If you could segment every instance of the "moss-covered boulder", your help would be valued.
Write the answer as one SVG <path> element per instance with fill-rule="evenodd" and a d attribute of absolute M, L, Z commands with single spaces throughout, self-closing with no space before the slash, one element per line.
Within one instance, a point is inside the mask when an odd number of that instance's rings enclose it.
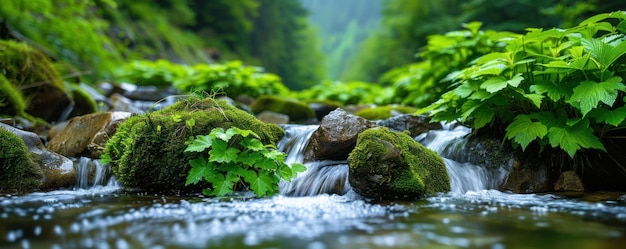
<path fill-rule="evenodd" d="M 130 117 L 119 126 L 115 134 L 106 144 L 105 157 L 110 157 L 112 170 L 119 183 L 128 188 L 136 188 L 156 192 L 172 193 L 179 192 L 193 192 L 207 186 L 202 184 L 185 186 L 186 178 L 191 167 L 189 161 L 205 154 L 184 151 L 187 146 L 186 142 L 192 136 L 209 134 L 212 129 L 218 127 L 226 128 L 233 127 L 252 130 L 260 136 L 262 142 L 266 144 L 275 144 L 282 138 L 284 131 L 277 125 L 263 123 L 250 114 L 222 101 L 209 98 L 201 100 L 191 97 L 162 110 Z M 190 125 L 192 119 L 194 124 Z"/>
<path fill-rule="evenodd" d="M 397 105 L 386 105 L 384 106 L 369 107 L 360 110 L 355 113 L 355 115 L 371 120 L 379 120 L 388 119 L 392 117 L 404 114 L 409 114 L 414 113 L 418 110 L 413 107 Z"/>
<path fill-rule="evenodd" d="M 30 152 L 21 138 L 8 130 L 0 126 L 0 191 L 7 190 L 16 190 L 19 192 L 38 189 L 42 185 L 44 177 L 42 170 L 36 162 L 35 155 Z"/>
<path fill-rule="evenodd" d="M 316 115 L 313 109 L 309 107 L 309 105 L 303 102 L 296 100 L 275 95 L 264 95 L 258 97 L 250 106 L 252 112 L 257 113 L 264 111 L 270 111 L 285 114 L 289 116 L 290 120 L 297 122 L 305 122 L 316 118 Z"/>
<path fill-rule="evenodd" d="M 33 48 L 26 44 L 12 41 L 0 40 L 0 113 L 7 115 L 17 115 L 29 118 L 38 117 L 48 121 L 57 121 L 62 115 L 71 102 L 71 96 L 68 92 L 61 78 L 53 66 L 48 56 Z"/>
<path fill-rule="evenodd" d="M 415 141 L 405 133 L 391 131 L 385 127 L 377 127 L 366 130 L 359 135 L 355 149 L 351 152 L 348 160 L 349 166 L 349 182 L 355 191 L 366 198 L 381 199 L 416 199 L 425 195 L 450 191 L 450 181 L 443 160 L 438 154 Z"/>

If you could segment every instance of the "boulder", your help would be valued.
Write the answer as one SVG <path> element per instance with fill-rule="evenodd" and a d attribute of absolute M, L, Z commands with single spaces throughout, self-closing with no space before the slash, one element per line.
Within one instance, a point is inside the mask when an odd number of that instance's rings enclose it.
<path fill-rule="evenodd" d="M 417 199 L 427 195 L 450 191 L 450 179 L 447 173 L 443 159 L 433 151 L 416 142 L 413 138 L 406 133 L 394 132 L 385 127 L 376 127 L 364 131 L 360 134 L 355 148 L 350 154 L 348 159 L 349 169 L 349 181 L 353 189 L 363 197 L 383 200 L 394 199 Z"/>
<path fill-rule="evenodd" d="M 72 118 L 65 128 L 51 139 L 47 145 L 47 148 L 55 152 L 68 157 L 84 156 L 92 158 L 99 158 L 104 150 L 104 145 L 115 132 L 119 123 L 132 115 L 128 112 L 100 112 Z"/>
<path fill-rule="evenodd" d="M 2 123 L 0 123 L 0 190 L 4 191 L 9 190 L 16 190 L 19 192 L 33 190 L 39 188 L 43 181 L 43 171 L 35 161 L 22 139 L 11 131 L 16 129 Z"/>
<path fill-rule="evenodd" d="M 289 116 L 290 120 L 301 123 L 307 123 L 315 119 L 316 116 L 314 111 L 307 104 L 294 99 L 292 99 L 274 95 L 262 95 L 257 98 L 250 106 L 251 111 L 254 113 L 260 113 L 263 111 L 270 111 L 284 114 Z"/>
<path fill-rule="evenodd" d="M 441 123 L 437 122 L 432 123 L 430 117 L 424 115 L 420 115 L 402 114 L 387 119 L 375 121 L 378 126 L 384 126 L 388 128 L 393 131 L 403 132 L 405 130 L 410 132 L 410 135 L 414 137 L 418 135 L 429 131 L 430 130 L 437 130 L 442 129 Z"/>
<path fill-rule="evenodd" d="M 576 172 L 572 170 L 568 170 L 570 171 L 565 171 L 561 173 L 556 183 L 555 182 L 554 190 L 556 191 L 573 192 L 583 192 L 585 189 L 581 179 L 580 178 Z"/>
<path fill-rule="evenodd" d="M 191 137 L 198 135 L 208 135 L 212 129 L 217 127 L 226 128 L 235 127 L 252 130 L 260 136 L 260 140 L 265 144 L 277 144 L 284 134 L 283 129 L 276 125 L 262 122 L 250 114 L 222 101 L 209 98 L 201 100 L 192 96 L 187 99 L 182 100 L 173 105 L 161 110 L 144 114 L 132 116 L 120 124 L 116 133 L 106 144 L 106 150 L 103 158 L 110 160 L 111 169 L 119 183 L 125 187 L 163 193 L 180 193 L 197 192 L 209 186 L 205 181 L 195 185 L 185 186 L 186 178 L 191 168 L 189 161 L 206 154 L 198 152 L 184 152 Z"/>
<path fill-rule="evenodd" d="M 554 182 L 550 176 L 550 171 L 544 163 L 534 160 L 521 159 L 517 155 L 516 158 L 512 163 L 511 171 L 509 173 L 508 177 L 500 189 L 506 191 L 511 191 L 517 193 L 534 193 L 552 191 Z"/>
<path fill-rule="evenodd" d="M 27 178 L 38 178 L 39 184 L 36 186 L 42 189 L 56 189 L 74 186 L 76 179 L 76 173 L 72 161 L 67 158 L 46 149 L 38 136 L 34 133 L 20 130 L 4 124 L 0 124 L 3 129 L 21 138 L 23 144 L 32 155 L 31 160 L 36 164 L 36 169 L 29 165 L 27 170 L 20 170 L 24 175 L 21 177 L 29 177 L 22 180 L 30 186 L 37 185 Z M 25 167 L 23 163 L 29 160 L 21 156 L 18 161 L 11 161 L 14 159 L 1 160 L 8 165 L 5 167 L 10 167 L 18 162 L 22 162 L 22 166 L 13 166 L 16 167 Z M 7 145 L 16 147 L 12 150 L 20 150 L 21 145 L 12 142 Z M 8 180 L 9 184 L 15 180 L 13 178 Z M 7 146 L 3 141 L 0 146 Z M 15 152 L 6 154 L 9 155 L 15 155 Z M 23 184 L 21 180 L 17 185 Z M 3 176 L 6 174 L 0 174 Z"/>
<path fill-rule="evenodd" d="M 323 118 L 318 129 L 313 133 L 305 150 L 304 157 L 304 162 L 327 159 L 334 160 L 344 160 L 348 158 L 348 155 L 356 145 L 358 134 L 367 129 L 375 126 L 375 123 L 366 119 L 350 114 L 341 109 L 336 109 Z"/>

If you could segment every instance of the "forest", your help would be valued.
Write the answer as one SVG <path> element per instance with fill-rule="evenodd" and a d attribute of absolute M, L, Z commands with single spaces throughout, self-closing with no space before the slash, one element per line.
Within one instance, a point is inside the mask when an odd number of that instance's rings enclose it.
<path fill-rule="evenodd" d="M 626 117 L 624 76 L 626 69 L 626 2 L 604 0 L 550 0 L 542 1 L 520 0 L 366 0 L 236 0 L 39 0 L 33 1 L 5 0 L 0 3 L 0 65 L 3 88 L 8 83 L 33 84 L 12 68 L 12 59 L 6 48 L 26 44 L 49 56 L 56 72 L 68 84 L 84 83 L 94 85 L 104 81 L 133 83 L 139 85 L 173 86 L 182 91 L 221 91 L 233 98 L 244 94 L 253 97 L 264 95 L 282 95 L 306 101 L 331 101 L 340 105 L 368 104 L 407 106 L 419 114 L 427 114 L 437 121 L 458 121 L 474 129 L 475 133 L 498 137 L 518 148 L 550 154 L 574 168 L 581 162 L 593 161 L 598 151 L 609 152 L 622 143 Z M 23 113 L 24 105 L 19 98 L 4 90 L 0 95 L 2 113 Z M 620 171 L 626 173 L 626 162 L 617 161 Z"/>

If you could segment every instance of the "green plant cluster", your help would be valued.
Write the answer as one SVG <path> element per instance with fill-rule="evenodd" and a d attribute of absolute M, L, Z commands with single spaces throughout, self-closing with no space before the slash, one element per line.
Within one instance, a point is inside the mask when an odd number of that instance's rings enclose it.
<path fill-rule="evenodd" d="M 140 85 L 173 86 L 185 92 L 204 92 L 220 94 L 225 94 L 233 98 L 244 94 L 252 97 L 256 97 L 262 95 L 286 95 L 289 91 L 283 84 L 280 77 L 274 74 L 263 72 L 262 68 L 244 65 L 239 61 L 234 61 L 222 64 L 199 64 L 191 66 L 173 63 L 166 60 L 158 60 L 156 61 L 133 61 L 121 67 L 117 74 L 119 79 Z"/>
<path fill-rule="evenodd" d="M 601 140 L 608 130 L 625 128 L 626 108 L 624 104 L 625 87 L 623 80 L 626 75 L 626 62 L 623 56 L 626 52 L 626 12 L 620 11 L 590 17 L 574 27 L 566 29 L 528 29 L 527 34 L 493 33 L 487 38 L 502 47 L 473 60 L 471 64 L 462 70 L 451 73 L 446 77 L 452 88 L 442 95 L 441 99 L 423 110 L 430 111 L 435 120 L 460 120 L 478 130 L 486 128 L 504 133 L 505 137 L 523 149 L 535 141 L 542 148 L 548 145 L 563 150 L 571 157 L 583 149 L 606 150 Z"/>
<path fill-rule="evenodd" d="M 336 101 L 344 105 L 357 104 L 388 104 L 394 91 L 390 88 L 384 87 L 378 84 L 358 81 L 345 82 L 326 80 L 319 84 L 307 89 L 294 93 L 294 97 L 307 100 L 317 100 L 324 101 L 328 100 L 332 101 Z"/>
<path fill-rule="evenodd" d="M 223 196 L 233 193 L 233 187 L 240 182 L 245 182 L 254 192 L 259 197 L 279 193 L 278 184 L 281 179 L 289 181 L 299 173 L 305 170 L 305 166 L 299 163 L 295 163 L 290 166 L 285 163 L 285 154 L 278 151 L 274 145 L 270 144 L 264 145 L 257 134 L 252 131 L 232 127 L 228 129 L 215 128 L 207 135 L 197 135 L 184 151 L 186 152 L 205 152 L 208 148 L 208 159 L 203 156 L 190 160 L 191 167 L 185 185 L 196 184 L 203 179 L 211 183 L 212 189 L 204 189 L 202 194 L 213 196 Z"/>

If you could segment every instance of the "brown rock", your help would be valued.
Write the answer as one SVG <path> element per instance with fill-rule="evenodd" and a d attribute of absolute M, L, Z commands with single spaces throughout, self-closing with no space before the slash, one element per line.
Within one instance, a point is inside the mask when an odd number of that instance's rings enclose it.
<path fill-rule="evenodd" d="M 557 181 L 555 184 L 554 189 L 555 191 L 576 192 L 583 192 L 584 190 L 584 186 L 580 178 L 575 171 L 569 170 L 571 171 L 566 171 L 562 172 Z"/>
<path fill-rule="evenodd" d="M 104 149 L 104 145 L 116 130 L 119 123 L 129 117 L 132 113 L 124 112 L 101 112 L 82 116 L 71 119 L 66 128 L 48 142 L 47 148 L 66 157 L 73 157 L 81 155 L 93 158 L 99 158 Z"/>
<path fill-rule="evenodd" d="M 392 131 L 402 132 L 406 130 L 410 132 L 410 135 L 414 137 L 418 135 L 429 131 L 430 130 L 438 130 L 443 128 L 440 122 L 430 123 L 430 117 L 424 115 L 420 115 L 400 114 L 402 115 L 395 116 L 388 119 L 376 121 L 376 125 L 388 127 Z"/>
<path fill-rule="evenodd" d="M 305 151 L 305 161 L 310 161 L 326 159 L 337 160 L 343 160 L 347 159 L 350 152 L 355 146 L 359 133 L 369 128 L 377 126 L 374 122 L 368 120 L 348 113 L 341 109 L 336 109 L 323 118 L 318 129 L 313 133 L 309 143 Z"/>

